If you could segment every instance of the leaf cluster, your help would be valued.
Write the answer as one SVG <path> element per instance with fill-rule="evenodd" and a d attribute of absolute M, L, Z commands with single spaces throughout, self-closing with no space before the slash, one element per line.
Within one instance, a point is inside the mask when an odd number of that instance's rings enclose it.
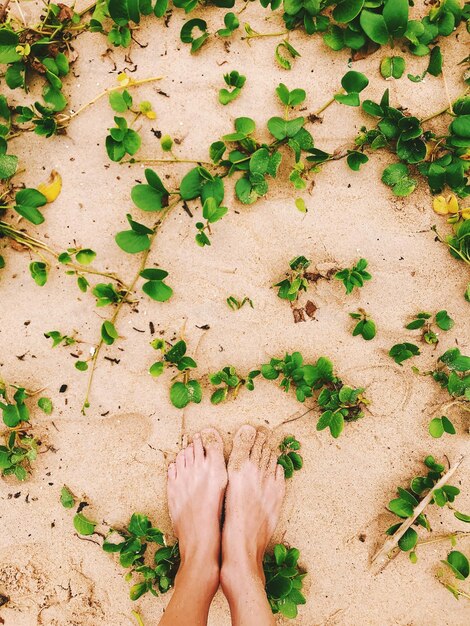
<path fill-rule="evenodd" d="M 265 554 L 263 561 L 263 569 L 266 581 L 265 588 L 269 603 L 274 614 L 280 614 L 287 618 L 294 619 L 298 613 L 298 606 L 306 603 L 305 598 L 301 592 L 303 580 L 305 575 L 297 564 L 300 556 L 299 550 L 295 548 L 288 548 L 283 544 L 278 544 L 274 546 L 273 554 Z"/>
<path fill-rule="evenodd" d="M 299 441 L 293 436 L 286 436 L 280 444 L 279 449 L 281 453 L 278 459 L 278 463 L 284 468 L 284 474 L 286 479 L 292 478 L 295 471 L 299 471 L 303 466 L 303 459 L 299 452 L 301 445 Z"/>

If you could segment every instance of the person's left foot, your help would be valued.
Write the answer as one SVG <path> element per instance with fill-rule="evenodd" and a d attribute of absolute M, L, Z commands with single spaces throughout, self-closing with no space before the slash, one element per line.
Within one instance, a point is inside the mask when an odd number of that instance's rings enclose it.
<path fill-rule="evenodd" d="M 223 442 L 218 432 L 211 428 L 194 435 L 192 443 L 178 453 L 175 462 L 171 463 L 168 469 L 168 498 L 169 510 L 175 533 L 179 541 L 182 566 L 188 562 L 202 572 L 216 571 L 218 576 L 220 565 L 221 517 L 224 495 L 227 483 L 227 472 L 223 452 Z"/>

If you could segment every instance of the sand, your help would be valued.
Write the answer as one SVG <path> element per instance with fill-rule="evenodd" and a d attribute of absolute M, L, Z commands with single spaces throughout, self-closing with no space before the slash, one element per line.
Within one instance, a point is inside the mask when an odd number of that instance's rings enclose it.
<path fill-rule="evenodd" d="M 74 279 L 55 266 L 45 287 L 39 289 L 28 275 L 29 255 L 0 242 L 7 265 L 1 274 L 0 375 L 6 380 L 34 390 L 45 387 L 55 406 L 51 417 L 34 410 L 31 420 L 44 445 L 31 478 L 22 485 L 10 479 L 0 481 L 0 591 L 12 599 L 0 612 L 5 626 L 62 625 L 127 626 L 135 623 L 130 610 L 139 610 L 146 626 L 157 623 L 170 597 L 145 597 L 132 604 L 118 560 L 74 533 L 71 513 L 60 506 L 59 493 L 64 482 L 81 499 L 90 503 L 87 515 L 101 524 L 124 525 L 134 511 L 145 513 L 172 539 L 165 493 L 165 469 L 185 435 L 212 424 L 221 430 L 228 454 L 233 433 L 242 423 L 271 427 L 273 444 L 289 432 L 301 441 L 305 467 L 289 482 L 283 512 L 273 541 L 283 540 L 300 549 L 308 601 L 295 623 L 300 625 L 377 626 L 463 626 L 470 622 L 469 602 L 456 599 L 434 579 L 450 544 L 438 543 L 422 547 L 416 566 L 401 554 L 378 576 L 371 571 L 370 560 L 394 519 L 385 509 L 396 488 L 423 471 L 422 459 L 428 454 L 453 460 L 468 449 L 468 418 L 451 408 L 449 414 L 460 434 L 433 441 L 426 428 L 447 397 L 431 379 L 414 376 L 407 362 L 401 369 L 386 355 L 392 344 L 417 337 L 403 326 L 416 311 L 447 309 L 456 322 L 453 331 L 443 333 L 437 351 L 425 346 L 413 362 L 423 371 L 432 367 L 438 354 L 457 344 L 469 354 L 468 304 L 462 297 L 469 275 L 435 239 L 430 227 L 437 222 L 444 231 L 445 221 L 432 212 L 430 194 L 424 182 L 409 199 L 397 199 L 380 181 L 381 172 L 394 158 L 381 151 L 357 174 L 339 160 L 315 175 L 310 193 L 303 193 L 309 212 L 303 216 L 293 205 L 299 194 L 290 187 L 285 170 L 266 198 L 247 208 L 228 195 L 229 214 L 214 228 L 211 247 L 202 249 L 194 244 L 195 223 L 180 206 L 166 221 L 148 262 L 168 269 L 175 296 L 166 305 L 153 302 L 139 292 L 134 310 L 126 307 L 117 325 L 123 340 L 102 351 L 86 416 L 80 415 L 87 375 L 74 369 L 73 349 L 52 346 L 42 333 L 56 329 L 95 344 L 107 309 L 96 309 L 93 296 L 79 293 Z M 254 40 L 250 46 L 236 35 L 227 48 L 215 37 L 194 57 L 178 37 L 185 14 L 175 10 L 167 28 L 154 18 L 145 18 L 136 38 L 147 47 L 132 46 L 128 60 L 122 50 L 107 51 L 104 36 L 84 33 L 74 45 L 79 55 L 64 89 L 74 109 L 115 83 L 117 71 L 128 70 L 135 79 L 162 74 L 165 80 L 133 90 L 135 100 L 151 100 L 159 118 L 143 122 L 141 156 L 163 156 L 152 127 L 179 140 L 177 156 L 207 159 L 209 144 L 232 129 L 232 119 L 244 115 L 252 117 L 267 140 L 266 119 L 282 113 L 273 90 L 279 82 L 307 89 L 307 112 L 317 110 L 331 95 L 348 69 L 348 51 L 333 53 L 317 38 L 294 32 L 290 39 L 302 55 L 289 73 L 279 68 L 274 61 L 275 39 Z M 113 234 L 126 227 L 126 211 L 149 225 L 153 218 L 132 207 L 130 188 L 143 177 L 143 166 L 109 163 L 103 141 L 114 116 L 105 98 L 76 118 L 65 136 L 47 140 L 31 134 L 13 141 L 13 149 L 26 171 L 16 179 L 34 187 L 55 167 L 63 176 L 63 192 L 46 210 L 46 223 L 27 229 L 62 250 L 76 243 L 99 252 L 95 264 L 131 279 L 140 262 L 117 249 Z M 150 347 L 149 321 L 169 341 L 183 333 L 203 375 L 231 363 L 243 372 L 286 351 L 300 350 L 308 361 L 327 354 L 345 381 L 366 386 L 371 405 L 364 419 L 349 425 L 338 441 L 315 430 L 317 409 L 287 426 L 277 426 L 314 405 L 308 400 L 303 407 L 268 381 L 258 381 L 256 392 L 243 391 L 236 401 L 213 407 L 206 391 L 204 401 L 181 412 L 168 403 L 169 372 L 155 382 L 146 371 L 158 355 Z M 347 298 L 339 281 L 321 283 L 307 294 L 319 307 L 313 320 L 295 325 L 289 305 L 279 299 L 271 285 L 282 278 L 290 258 L 301 253 L 316 263 L 335 263 L 345 267 L 363 255 L 369 260 L 373 281 Z M 385 83 L 377 70 L 386 48 L 353 65 L 369 77 L 368 98 L 377 99 L 388 86 L 392 101 L 423 117 L 445 106 L 446 96 L 442 76 L 414 84 L 406 78 Z M 362 125 L 372 123 L 360 110 L 334 104 L 324 113 L 322 123 L 307 124 L 319 148 L 332 150 L 350 141 Z M 449 93 L 454 97 L 462 91 L 460 60 L 466 55 L 464 29 L 441 41 Z M 223 73 L 234 68 L 248 77 L 240 98 L 225 108 L 216 101 Z M 349 316 L 359 305 L 371 313 L 379 328 L 372 343 L 352 336 Z M 240 18 L 262 32 L 279 30 L 281 20 L 252 3 Z M 434 535 L 469 529 L 447 509 L 429 512 Z M 231 624 L 225 598 L 218 592 L 210 614 L 210 626 Z M 454 483 L 462 488 L 457 508 L 469 513 L 468 462 L 461 467 Z M 175 188 L 189 165 L 155 168 Z M 233 313 L 224 302 L 229 295 L 250 297 L 255 305 Z M 407 71 L 415 75 L 424 69 L 428 60 L 406 55 Z M 222 10 L 196 11 L 207 16 L 211 30 L 221 27 Z M 459 549 L 470 554 L 469 538 L 459 541 Z M 24 98 L 2 86 L 13 103 Z M 424 2 L 416 2 L 415 15 L 424 14 Z M 436 119 L 434 127 L 444 129 L 448 119 Z M 200 212 L 197 203 L 190 203 L 196 217 Z"/>

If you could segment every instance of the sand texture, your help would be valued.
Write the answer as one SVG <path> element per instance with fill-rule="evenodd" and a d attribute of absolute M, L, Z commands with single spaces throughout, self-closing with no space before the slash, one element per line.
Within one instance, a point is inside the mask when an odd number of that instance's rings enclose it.
<path fill-rule="evenodd" d="M 438 349 L 426 345 L 412 363 L 423 371 L 432 368 L 438 355 L 457 344 L 465 355 L 470 352 L 469 304 L 462 298 L 469 275 L 429 230 L 437 222 L 445 232 L 445 220 L 432 212 L 430 191 L 423 180 L 410 199 L 395 198 L 379 178 L 394 156 L 379 150 L 359 173 L 351 171 L 344 160 L 333 162 L 314 176 L 314 185 L 301 194 L 289 185 L 287 168 L 258 203 L 246 207 L 234 199 L 232 182 L 226 184 L 228 215 L 214 227 L 211 246 L 202 249 L 193 242 L 201 204 L 190 202 L 193 220 L 181 205 L 165 221 L 147 263 L 167 269 L 175 296 L 163 305 L 137 291 L 137 303 L 124 309 L 116 325 L 123 339 L 101 352 L 86 416 L 80 414 L 88 376 L 73 367 L 78 349 L 86 356 L 110 310 L 96 308 L 94 296 L 78 292 L 75 279 L 55 265 L 44 288 L 35 285 L 28 272 L 29 254 L 0 239 L 0 252 L 7 261 L 0 278 L 0 375 L 5 380 L 34 390 L 43 388 L 55 405 L 51 417 L 33 409 L 32 424 L 44 445 L 31 478 L 21 485 L 10 478 L 0 482 L 0 592 L 12 598 L 0 613 L 5 626 L 132 626 L 131 610 L 139 610 L 146 626 L 157 624 L 170 596 L 146 596 L 132 604 L 118 559 L 74 533 L 72 513 L 62 507 L 58 499 L 63 483 L 90 505 L 86 513 L 100 523 L 97 530 L 126 523 L 134 510 L 146 514 L 172 539 L 165 492 L 166 468 L 185 436 L 212 424 L 221 431 L 228 455 L 233 434 L 243 422 L 272 429 L 273 445 L 288 433 L 301 440 L 305 467 L 289 481 L 283 513 L 273 541 L 283 540 L 301 551 L 301 565 L 310 572 L 304 583 L 308 601 L 294 623 L 300 626 L 464 626 L 470 624 L 470 602 L 456 599 L 434 578 L 451 545 L 444 542 L 423 546 L 415 566 L 402 553 L 380 574 L 374 575 L 369 560 L 385 538 L 384 531 L 396 518 L 385 509 L 395 490 L 423 471 L 422 459 L 428 454 L 453 461 L 468 450 L 468 416 L 454 409 L 448 410 L 459 434 L 431 440 L 426 427 L 449 397 L 429 378 L 414 376 L 408 362 L 401 368 L 386 355 L 393 344 L 418 338 L 403 326 L 415 312 L 446 309 L 456 322 L 451 332 L 441 334 Z M 175 9 L 167 27 L 154 17 L 144 18 L 131 50 L 113 49 L 106 54 L 106 37 L 86 32 L 73 45 L 79 54 L 63 90 L 75 109 L 115 83 L 118 71 L 128 71 L 135 78 L 162 75 L 164 80 L 134 89 L 135 101 L 151 100 L 158 119 L 141 123 L 142 146 L 138 156 L 164 157 L 153 129 L 178 139 L 177 156 L 208 161 L 208 145 L 233 129 L 233 118 L 247 115 L 256 120 L 259 138 L 269 141 L 266 119 L 283 113 L 274 91 L 279 82 L 307 89 L 306 114 L 317 109 L 338 89 L 340 77 L 348 70 L 348 51 L 333 52 L 318 38 L 294 31 L 290 39 L 301 54 L 290 72 L 278 68 L 273 55 L 277 39 L 258 39 L 249 45 L 237 35 L 227 44 L 213 37 L 196 56 L 178 39 L 185 13 Z M 66 135 L 47 140 L 31 133 L 11 143 L 25 170 L 17 179 L 33 188 L 56 168 L 64 179 L 60 197 L 45 209 L 46 223 L 26 228 L 60 250 L 75 245 L 97 250 L 95 266 L 116 272 L 130 282 L 140 263 L 115 245 L 114 234 L 125 228 L 127 211 L 149 226 L 154 218 L 133 207 L 129 189 L 143 178 L 144 165 L 110 163 L 103 144 L 114 115 L 105 98 L 72 121 Z M 316 405 L 311 399 L 303 405 L 268 381 L 259 380 L 253 393 L 243 390 L 236 400 L 212 407 L 207 384 L 203 402 L 178 411 L 169 402 L 170 371 L 154 381 L 147 370 L 157 357 L 149 342 L 160 334 L 170 342 L 183 334 L 203 376 L 231 363 L 244 373 L 275 356 L 299 349 L 308 361 L 329 355 L 344 381 L 366 387 L 371 404 L 364 419 L 348 425 L 339 439 L 315 430 L 318 408 L 288 425 L 280 424 Z M 322 281 L 306 295 L 318 306 L 314 319 L 295 324 L 288 302 L 280 300 L 271 286 L 284 276 L 290 258 L 305 254 L 314 265 L 331 264 L 349 268 L 360 257 L 368 258 L 373 280 L 348 297 L 339 281 Z M 365 97 L 377 100 L 388 86 L 392 102 L 424 118 L 447 103 L 442 76 L 414 84 L 406 78 L 385 82 L 378 71 L 381 58 L 390 52 L 387 47 L 352 65 L 371 79 Z M 317 121 L 306 124 L 318 148 L 332 150 L 350 143 L 362 125 L 374 123 L 359 109 L 334 104 Z M 441 41 L 448 92 L 455 98 L 463 90 L 461 60 L 468 52 L 468 39 L 463 28 Z M 235 69 L 248 77 L 240 98 L 224 108 L 216 100 L 225 72 Z M 250 2 L 239 18 L 261 32 L 282 29 L 282 19 Z M 378 335 L 371 343 L 351 335 L 350 312 L 361 306 L 377 321 Z M 430 509 L 434 535 L 469 530 L 448 509 Z M 453 483 L 462 489 L 456 508 L 470 512 L 469 460 L 464 461 Z M 210 612 L 209 626 L 229 626 L 228 604 L 219 591 Z M 169 188 L 176 188 L 190 164 L 155 166 Z M 76 333 L 86 343 L 53 349 L 44 332 Z M 254 306 L 231 312 L 225 301 L 229 295 L 252 298 Z M 221 26 L 222 10 L 200 8 L 212 32 Z M 419 74 L 428 61 L 405 53 L 408 73 Z M 2 82 L 0 87 L 12 103 L 32 101 L 33 96 L 10 91 Z M 299 213 L 293 201 L 302 194 L 309 212 Z M 435 119 L 433 129 L 444 130 L 449 122 L 446 116 Z M 469 536 L 459 542 L 459 549 L 470 555 Z M 412 11 L 419 16 L 428 10 L 420 0 Z"/>

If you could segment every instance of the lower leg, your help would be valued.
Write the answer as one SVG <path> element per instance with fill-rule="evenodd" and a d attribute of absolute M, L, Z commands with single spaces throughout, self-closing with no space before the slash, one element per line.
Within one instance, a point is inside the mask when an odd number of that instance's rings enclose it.
<path fill-rule="evenodd" d="M 274 531 L 279 515 L 285 489 L 284 473 L 282 467 L 277 464 L 277 456 L 266 443 L 266 434 L 249 426 L 244 426 L 237 433 L 228 467 L 229 482 L 226 497 L 226 515 L 222 539 L 222 556 L 221 585 L 230 606 L 233 626 L 274 626 L 275 620 L 266 596 L 262 560 L 269 541 Z"/>
<path fill-rule="evenodd" d="M 222 505 L 227 479 L 222 442 L 216 430 L 209 429 L 195 436 L 192 444 L 178 454 L 176 462 L 171 464 L 168 471 L 168 502 L 175 533 L 179 541 L 181 564 L 175 579 L 175 586 L 172 597 L 159 626 L 206 626 L 210 605 L 219 585 L 220 551 L 221 536 L 220 531 L 220 522 Z"/>

